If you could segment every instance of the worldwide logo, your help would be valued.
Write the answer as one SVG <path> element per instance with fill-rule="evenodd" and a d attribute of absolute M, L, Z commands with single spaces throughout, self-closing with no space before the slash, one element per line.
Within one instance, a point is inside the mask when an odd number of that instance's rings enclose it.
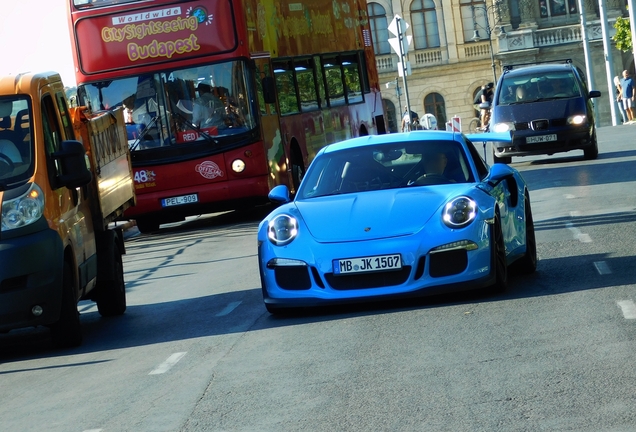
<path fill-rule="evenodd" d="M 221 177 L 225 174 L 221 170 L 217 164 L 211 161 L 205 161 L 200 164 L 197 164 L 195 168 L 196 172 L 197 172 L 205 178 L 209 179 L 213 179 L 217 177 Z"/>

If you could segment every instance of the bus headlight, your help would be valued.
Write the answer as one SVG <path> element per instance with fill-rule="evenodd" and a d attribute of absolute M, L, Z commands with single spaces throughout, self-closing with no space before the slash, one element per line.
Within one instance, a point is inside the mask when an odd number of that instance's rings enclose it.
<path fill-rule="evenodd" d="M 233 171 L 237 173 L 239 173 L 243 172 L 246 166 L 244 161 L 240 159 L 237 159 L 233 161 L 231 166 Z"/>
<path fill-rule="evenodd" d="M 45 203 L 44 198 L 44 194 L 37 184 L 32 183 L 30 188 L 25 194 L 10 200 L 3 201 L 2 206 L 2 218 L 1 231 L 7 231 L 25 226 L 34 223 L 42 217 Z"/>

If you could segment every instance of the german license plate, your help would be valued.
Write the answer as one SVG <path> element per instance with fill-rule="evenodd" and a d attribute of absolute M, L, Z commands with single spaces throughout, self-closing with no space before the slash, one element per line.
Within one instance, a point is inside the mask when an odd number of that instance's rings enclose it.
<path fill-rule="evenodd" d="M 548 134 L 550 135 L 545 135 L 526 137 L 526 143 L 530 144 L 531 143 L 539 143 L 555 141 L 557 140 L 557 135 L 555 134 Z"/>
<path fill-rule="evenodd" d="M 398 270 L 402 268 L 401 254 L 392 254 L 390 255 L 383 255 L 345 259 L 339 259 L 333 260 L 333 271 L 335 275 L 351 274 L 356 273 L 362 273 L 392 270 Z"/>
<path fill-rule="evenodd" d="M 163 207 L 183 205 L 186 204 L 194 203 L 198 202 L 198 194 L 190 194 L 186 195 L 162 199 L 162 205 Z"/>

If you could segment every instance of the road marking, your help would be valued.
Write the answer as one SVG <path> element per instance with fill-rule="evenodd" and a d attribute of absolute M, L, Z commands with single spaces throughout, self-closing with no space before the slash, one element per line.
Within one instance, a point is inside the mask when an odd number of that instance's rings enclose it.
<path fill-rule="evenodd" d="M 594 262 L 594 265 L 598 273 L 601 275 L 611 274 L 612 272 L 611 270 L 605 261 L 600 261 L 598 262 Z"/>
<path fill-rule="evenodd" d="M 84 432 L 100 432 L 104 430 L 102 429 L 92 429 L 83 431 Z"/>
<path fill-rule="evenodd" d="M 185 356 L 187 352 L 178 352 L 180 353 L 175 353 L 171 355 L 168 359 L 153 370 L 148 374 L 151 375 L 158 374 L 162 374 L 166 372 L 174 366 L 179 360 Z"/>
<path fill-rule="evenodd" d="M 587 243 L 592 242 L 592 241 L 591 237 L 587 234 L 586 233 L 582 233 L 579 229 L 574 227 L 573 223 L 569 222 L 566 223 L 566 228 L 572 232 L 574 237 L 574 239 L 578 240 L 583 243 Z"/>
<path fill-rule="evenodd" d="M 227 315 L 230 313 L 242 303 L 241 301 L 236 301 L 238 302 L 232 302 L 227 305 L 223 310 L 214 316 L 219 317 Z"/>
<path fill-rule="evenodd" d="M 618 305 L 621 309 L 625 319 L 636 319 L 636 305 L 633 301 L 629 300 L 622 300 L 617 302 Z"/>

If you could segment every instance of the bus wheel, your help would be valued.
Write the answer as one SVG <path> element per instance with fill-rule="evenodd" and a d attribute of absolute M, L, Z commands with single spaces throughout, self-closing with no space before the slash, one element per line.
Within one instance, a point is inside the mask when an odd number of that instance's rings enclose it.
<path fill-rule="evenodd" d="M 141 218 L 136 220 L 136 225 L 138 229 L 141 233 L 150 233 L 155 232 L 159 230 L 160 223 L 154 219 L 150 218 Z"/>
<path fill-rule="evenodd" d="M 96 302 L 99 314 L 104 317 L 123 315 L 126 309 L 126 294 L 125 289 L 124 274 L 121 251 L 113 239 L 109 244 L 108 251 L 112 257 L 109 274 L 110 278 L 104 280 L 98 281 Z"/>
<path fill-rule="evenodd" d="M 62 296 L 62 303 L 59 321 L 51 326 L 51 334 L 54 346 L 58 348 L 67 348 L 79 346 L 82 342 L 82 336 L 79 312 L 77 306 L 77 302 L 74 293 L 73 275 L 69 264 L 65 263 L 63 271 Z"/>
<path fill-rule="evenodd" d="M 304 166 L 299 158 L 295 158 L 292 162 L 292 179 L 295 192 L 296 193 L 298 192 L 300 184 L 305 174 L 305 170 Z"/>

